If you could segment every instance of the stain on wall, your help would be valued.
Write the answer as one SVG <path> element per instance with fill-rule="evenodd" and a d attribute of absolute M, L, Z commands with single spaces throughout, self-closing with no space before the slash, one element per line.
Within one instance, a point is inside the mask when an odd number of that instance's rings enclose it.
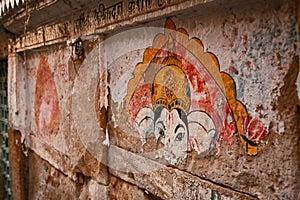
<path fill-rule="evenodd" d="M 46 57 L 41 55 L 40 61 L 37 72 L 35 99 L 35 118 L 39 133 L 44 135 L 48 135 L 57 134 L 59 129 L 60 121 L 60 114 L 58 96 L 53 74 L 50 67 Z"/>

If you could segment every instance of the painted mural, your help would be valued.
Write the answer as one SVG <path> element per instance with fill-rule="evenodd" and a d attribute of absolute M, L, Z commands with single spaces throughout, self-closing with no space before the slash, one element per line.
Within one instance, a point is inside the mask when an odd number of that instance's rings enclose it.
<path fill-rule="evenodd" d="M 235 83 L 229 74 L 220 71 L 220 67 L 217 59 L 215 55 L 208 52 L 204 52 L 203 43 L 197 38 L 190 38 L 186 30 L 181 28 L 177 29 L 174 23 L 171 19 L 167 19 L 164 34 L 158 34 L 153 41 L 153 45 L 145 50 L 143 57 L 143 62 L 137 64 L 134 71 L 134 77 L 129 81 L 127 95 L 125 101 L 129 116 L 128 120 L 132 129 L 138 132 L 143 145 L 147 143 L 147 138 L 152 136 L 163 146 L 164 152 L 163 156 L 168 160 L 172 161 L 185 156 L 187 151 L 195 151 L 200 155 L 205 155 L 216 147 L 219 153 L 219 146 L 223 141 L 231 145 L 234 134 L 238 134 L 241 142 L 247 154 L 252 155 L 256 155 L 258 150 L 257 146 L 267 134 L 265 127 L 258 119 L 254 118 L 248 113 L 246 108 L 236 97 Z"/>
<path fill-rule="evenodd" d="M 35 97 L 35 117 L 36 123 L 38 130 L 38 132 L 44 135 L 54 135 L 58 132 L 60 123 L 60 119 L 59 104 L 56 86 L 52 72 L 48 62 L 45 56 L 41 56 L 40 61 L 37 72 L 36 84 Z"/>

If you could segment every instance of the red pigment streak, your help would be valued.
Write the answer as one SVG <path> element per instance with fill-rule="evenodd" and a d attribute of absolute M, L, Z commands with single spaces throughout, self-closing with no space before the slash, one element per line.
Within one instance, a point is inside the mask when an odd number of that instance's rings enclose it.
<path fill-rule="evenodd" d="M 36 84 L 35 99 L 35 118 L 39 133 L 47 135 L 56 134 L 58 133 L 60 122 L 60 114 L 58 96 L 53 76 L 48 62 L 44 56 L 42 56 L 38 67 L 37 74 Z"/>
<path fill-rule="evenodd" d="M 267 134 L 267 132 L 265 128 L 263 123 L 256 118 L 254 118 L 250 115 L 247 115 L 249 116 L 243 118 L 242 121 L 243 121 L 242 126 L 244 132 L 247 139 L 251 141 L 256 143 L 260 143 Z"/>
<path fill-rule="evenodd" d="M 252 63 L 249 61 L 246 62 L 247 69 L 250 69 Z"/>
<path fill-rule="evenodd" d="M 131 99 L 129 106 L 129 110 L 131 122 L 131 125 L 133 125 L 133 123 L 138 113 L 141 108 L 146 107 L 152 108 L 151 95 L 151 85 L 147 84 L 145 84 L 136 89 Z"/>
<path fill-rule="evenodd" d="M 182 69 L 186 74 L 190 82 L 190 87 L 192 96 L 191 103 L 190 111 L 195 110 L 200 110 L 205 112 L 212 118 L 214 122 L 220 137 L 220 141 L 226 141 L 227 145 L 231 145 L 231 139 L 233 135 L 237 130 L 233 119 L 233 115 L 227 100 L 222 91 L 214 79 L 209 73 L 200 61 L 190 54 L 184 53 L 185 57 L 178 57 L 182 63 Z M 182 52 L 187 51 L 184 47 L 180 46 L 176 46 L 179 50 L 176 49 L 176 53 L 178 51 Z M 232 120 L 228 121 L 228 118 Z"/>
<path fill-rule="evenodd" d="M 232 66 L 230 66 L 229 69 L 229 73 L 232 74 L 236 74 L 237 75 L 239 73 L 237 69 Z"/>

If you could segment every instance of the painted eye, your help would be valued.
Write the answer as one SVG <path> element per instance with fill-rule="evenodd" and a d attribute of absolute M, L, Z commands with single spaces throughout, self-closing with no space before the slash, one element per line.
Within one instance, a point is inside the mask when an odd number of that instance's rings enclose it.
<path fill-rule="evenodd" d="M 159 135 L 164 138 L 165 136 L 163 129 L 159 128 Z"/>
<path fill-rule="evenodd" d="M 178 133 L 175 139 L 175 141 L 182 141 L 183 137 L 184 137 L 184 133 L 180 132 L 181 133 Z"/>

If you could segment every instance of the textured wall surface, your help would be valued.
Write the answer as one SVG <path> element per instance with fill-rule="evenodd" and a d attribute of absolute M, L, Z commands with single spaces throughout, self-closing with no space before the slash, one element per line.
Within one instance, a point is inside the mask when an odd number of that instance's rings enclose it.
<path fill-rule="evenodd" d="M 8 53 L 8 44 L 7 35 L 6 35 L 4 30 L 1 27 L 0 32 L 0 39 L 1 37 L 0 42 L 1 46 L 0 47 L 0 59 L 2 59 L 6 57 L 7 57 Z"/>
<path fill-rule="evenodd" d="M 112 15 L 115 4 L 106 2 L 91 14 L 86 13 L 70 21 L 43 26 L 16 38 L 11 42 L 12 50 L 9 54 L 9 88 L 10 123 L 12 128 L 21 132 L 23 141 L 29 150 L 28 160 L 30 178 L 28 192 L 30 199 L 52 198 L 109 199 L 297 199 L 299 194 L 299 127 L 299 62 L 298 1 L 276 1 L 260 2 L 228 1 L 224 3 L 217 1 L 135 1 L 133 10 L 133 1 L 121 1 L 124 9 Z"/>

